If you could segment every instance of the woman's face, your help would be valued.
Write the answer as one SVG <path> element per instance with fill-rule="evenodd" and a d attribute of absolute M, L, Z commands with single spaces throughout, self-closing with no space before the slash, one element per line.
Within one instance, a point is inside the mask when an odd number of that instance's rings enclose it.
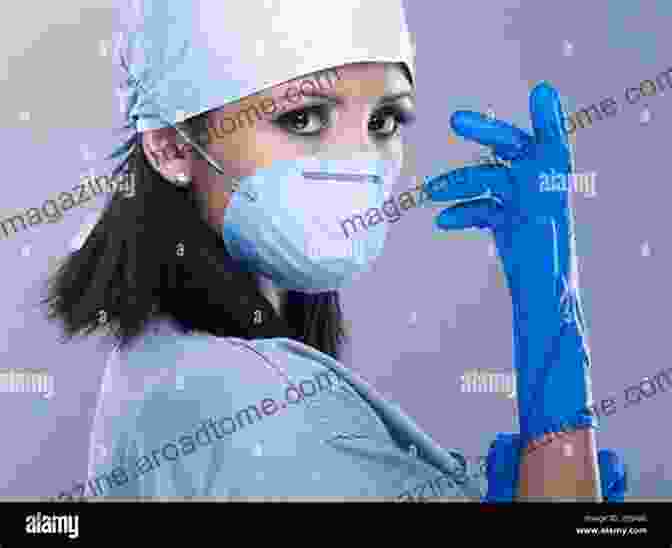
<path fill-rule="evenodd" d="M 197 153 L 193 154 L 188 166 L 204 217 L 213 228 L 218 231 L 230 197 L 227 178 L 253 175 L 258 169 L 268 167 L 276 161 L 297 159 L 301 157 L 345 147 L 349 150 L 366 149 L 379 158 L 401 162 L 403 157 L 401 133 L 404 125 L 415 119 L 413 90 L 401 67 L 393 63 L 363 63 L 348 65 L 296 79 L 210 112 L 208 121 L 209 133 L 207 152 L 226 172 L 226 177 L 219 174 Z M 261 113 L 261 119 L 255 116 L 252 105 Z"/>

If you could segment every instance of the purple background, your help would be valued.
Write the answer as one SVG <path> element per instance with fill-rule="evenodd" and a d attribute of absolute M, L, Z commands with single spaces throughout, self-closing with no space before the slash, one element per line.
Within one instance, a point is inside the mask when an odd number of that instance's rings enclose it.
<path fill-rule="evenodd" d="M 668 2 L 552 2 L 548 0 L 501 1 L 475 0 L 459 4 L 415 2 L 408 7 L 409 26 L 417 47 L 418 124 L 408 132 L 408 173 L 430 174 L 470 162 L 480 147 L 464 142 L 449 144 L 449 117 L 455 109 L 486 110 L 491 104 L 498 117 L 529 129 L 528 93 L 533 83 L 546 78 L 561 92 L 569 112 L 613 96 L 619 106 L 617 115 L 576 131 L 576 171 L 597 171 L 595 198 L 574 195 L 581 280 L 593 359 L 594 399 L 616 398 L 618 413 L 603 420 L 598 446 L 616 448 L 631 466 L 631 496 L 672 496 L 669 421 L 672 393 L 660 393 L 635 408 L 623 409 L 623 389 L 670 366 L 665 344 L 669 323 L 670 258 L 668 248 L 670 191 L 666 163 L 669 143 L 663 127 L 672 110 L 672 90 L 628 105 L 622 93 L 672 66 L 667 58 L 672 7 Z M 435 440 L 471 455 L 483 454 L 496 433 L 515 429 L 513 403 L 497 394 L 460 394 L 459 377 L 464 370 L 479 367 L 506 369 L 511 367 L 510 301 L 497 259 L 489 256 L 489 235 L 456 233 L 436 238 L 433 219 L 439 210 L 416 208 L 403 213 L 402 220 L 392 226 L 385 254 L 370 273 L 343 294 L 346 314 L 354 334 L 345 361 L 403 407 Z M 110 165 L 100 161 L 119 141 L 112 132 L 123 124 L 112 88 L 120 77 L 109 64 L 116 12 L 107 4 L 61 2 L 55 7 L 32 0 L 20 3 L 0 39 L 6 60 L 0 67 L 4 82 L 0 141 L 7 160 L 0 220 L 42 203 L 79 184 L 79 176 L 95 166 L 98 174 L 109 174 Z M 57 326 L 48 324 L 35 306 L 46 274 L 64 254 L 87 214 L 101 209 L 105 199 L 100 197 L 65 213 L 61 223 L 39 225 L 0 241 L 4 283 L 0 289 L 0 367 L 47 367 L 55 377 L 56 396 L 46 400 L 35 394 L 0 394 L 1 437 L 0 496 L 53 496 L 86 474 L 88 437 L 107 351 L 95 338 L 69 345 L 59 344 Z M 87 145 L 99 159 L 85 160 L 79 145 Z M 652 116 L 649 124 L 640 124 L 640 113 L 648 105 Z M 107 57 L 100 54 L 99 40 L 108 40 Z M 573 43 L 573 55 L 564 55 L 563 41 Z M 642 243 L 649 242 L 651 256 L 641 256 Z M 408 177 L 395 191 L 396 195 L 411 183 Z M 20 120 L 21 111 L 30 111 L 30 121 Z"/>

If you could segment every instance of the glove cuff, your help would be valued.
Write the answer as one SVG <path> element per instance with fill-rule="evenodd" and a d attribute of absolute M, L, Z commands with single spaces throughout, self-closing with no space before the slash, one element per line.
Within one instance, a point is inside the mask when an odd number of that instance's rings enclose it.
<path fill-rule="evenodd" d="M 487 458 L 487 493 L 481 500 L 485 503 L 491 503 L 514 502 L 517 496 L 520 462 L 523 448 L 520 435 L 512 433 L 499 433 L 490 446 Z M 611 450 L 602 449 L 598 453 L 598 460 L 603 498 L 606 503 L 623 502 L 628 488 L 628 477 L 627 468 L 618 454 Z"/>
<path fill-rule="evenodd" d="M 502 502 L 511 502 L 517 497 L 519 467 L 520 463 L 521 451 L 520 435 L 512 433 L 500 433 L 491 444 L 488 452 L 486 473 L 488 486 L 483 502 L 491 503 Z"/>

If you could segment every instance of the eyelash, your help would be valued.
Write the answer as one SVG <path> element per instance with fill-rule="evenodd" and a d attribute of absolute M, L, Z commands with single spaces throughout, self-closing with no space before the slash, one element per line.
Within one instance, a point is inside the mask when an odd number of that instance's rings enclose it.
<path fill-rule="evenodd" d="M 305 137 L 314 137 L 320 134 L 329 121 L 329 110 L 327 105 L 321 104 L 307 107 L 288 112 L 276 119 L 273 123 L 294 135 Z M 390 139 L 396 136 L 400 133 L 400 129 L 411 124 L 415 121 L 415 115 L 397 106 L 389 105 L 377 110 L 372 117 L 377 117 L 385 119 L 392 116 L 396 124 L 395 130 L 391 133 L 379 136 L 380 140 Z M 292 130 L 291 127 L 295 117 L 302 114 L 317 114 L 320 118 L 322 126 L 319 130 L 311 132 L 302 133 L 301 130 Z"/>

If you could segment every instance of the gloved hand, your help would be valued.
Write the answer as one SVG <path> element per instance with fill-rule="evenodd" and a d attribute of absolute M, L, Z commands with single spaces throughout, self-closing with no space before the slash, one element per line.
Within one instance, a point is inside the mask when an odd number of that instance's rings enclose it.
<path fill-rule="evenodd" d="M 478 227 L 492 230 L 497 249 L 502 260 L 513 303 L 515 367 L 517 374 L 518 409 L 523 446 L 546 433 L 597 425 L 597 419 L 587 410 L 592 401 L 589 372 L 590 358 L 583 336 L 583 321 L 579 297 L 572 216 L 567 191 L 546 191 L 546 185 L 541 187 L 542 175 L 565 176 L 571 172 L 571 155 L 563 121 L 562 107 L 557 93 L 548 83 L 541 83 L 531 91 L 530 106 L 534 136 L 507 123 L 489 119 L 477 112 L 457 111 L 450 120 L 455 133 L 493 149 L 495 155 L 511 163 L 510 167 L 485 165 L 460 168 L 434 178 L 425 178 L 424 189 L 430 201 L 461 201 L 445 210 L 436 218 L 438 227 L 445 230 Z"/>
<path fill-rule="evenodd" d="M 488 490 L 482 502 L 512 502 L 516 498 L 521 447 L 519 434 L 499 434 L 490 447 L 487 460 L 487 480 Z M 627 475 L 625 467 L 622 461 L 614 451 L 603 449 L 598 452 L 598 460 L 601 482 L 602 495 L 605 502 L 623 502 L 627 487 Z"/>

